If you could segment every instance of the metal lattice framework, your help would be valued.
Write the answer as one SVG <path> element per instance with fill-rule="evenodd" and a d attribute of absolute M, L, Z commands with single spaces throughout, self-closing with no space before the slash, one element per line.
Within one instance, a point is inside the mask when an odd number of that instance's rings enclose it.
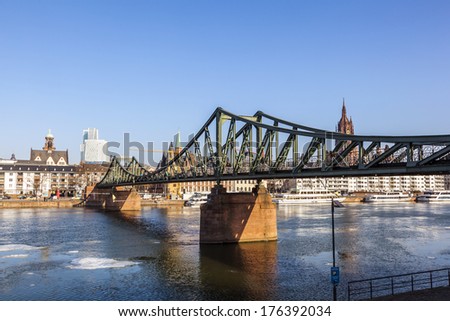
<path fill-rule="evenodd" d="M 192 139 L 179 151 L 171 154 L 155 171 L 147 171 L 135 158 L 124 167 L 117 159 L 113 158 L 109 169 L 100 183 L 99 187 L 123 186 L 145 184 L 191 181 L 250 179 L 272 179 L 318 177 L 391 175 L 440 174 L 450 173 L 450 135 L 420 136 L 367 136 L 349 135 L 326 131 L 297 124 L 271 116 L 259 111 L 252 116 L 238 116 L 218 107 L 211 116 Z"/>

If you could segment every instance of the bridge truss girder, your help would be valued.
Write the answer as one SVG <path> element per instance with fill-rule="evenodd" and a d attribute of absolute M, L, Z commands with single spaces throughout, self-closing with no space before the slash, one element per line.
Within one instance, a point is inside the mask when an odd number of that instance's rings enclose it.
<path fill-rule="evenodd" d="M 100 187 L 122 186 L 174 182 L 253 179 L 278 179 L 320 177 L 390 175 L 445 174 L 450 172 L 450 135 L 420 136 L 367 136 L 349 135 L 326 131 L 293 123 L 271 116 L 259 111 L 252 116 L 238 116 L 218 107 L 204 125 L 179 153 L 151 173 L 134 159 L 125 167 L 114 157 L 109 169 L 99 184 Z"/>

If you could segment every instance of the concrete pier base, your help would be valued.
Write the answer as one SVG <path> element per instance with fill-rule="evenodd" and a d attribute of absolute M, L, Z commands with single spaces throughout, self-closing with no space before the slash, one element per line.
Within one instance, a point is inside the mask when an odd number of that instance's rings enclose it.
<path fill-rule="evenodd" d="M 99 208 L 104 209 L 110 211 L 141 211 L 141 198 L 134 188 L 128 189 L 122 187 L 118 187 L 111 189 L 102 189 L 95 187 L 89 191 L 85 190 L 88 196 L 86 200 L 86 207 L 95 208 Z"/>
<path fill-rule="evenodd" d="M 105 208 L 106 200 L 111 192 L 111 189 L 102 189 L 98 188 L 95 184 L 95 186 L 86 186 L 85 191 L 85 207 L 92 208 L 104 209 Z"/>
<path fill-rule="evenodd" d="M 129 190 L 122 188 L 115 188 L 115 189 L 106 200 L 105 209 L 109 211 L 141 211 L 141 198 L 137 191 L 133 188 Z"/>
<path fill-rule="evenodd" d="M 200 243 L 232 243 L 245 242 L 272 241 L 277 240 L 276 207 L 273 203 L 270 195 L 264 186 L 260 185 L 254 188 L 252 193 L 227 193 L 225 187 L 218 185 L 213 188 L 207 203 L 201 205 L 200 236 Z"/>

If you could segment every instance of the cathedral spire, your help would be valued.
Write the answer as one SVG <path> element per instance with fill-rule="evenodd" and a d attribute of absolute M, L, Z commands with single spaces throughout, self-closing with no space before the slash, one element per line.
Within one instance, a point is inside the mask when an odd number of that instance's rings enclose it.
<path fill-rule="evenodd" d="M 342 112 L 342 116 L 345 117 L 346 117 L 346 109 L 345 102 L 345 98 L 343 98 Z"/>
<path fill-rule="evenodd" d="M 343 97 L 342 108 L 342 115 L 337 125 L 337 132 L 348 135 L 354 135 L 354 127 L 352 117 L 348 118 L 345 104 L 345 100 Z M 343 159 L 342 161 L 348 165 L 354 165 L 358 162 L 359 153 L 357 148 L 353 148 Z M 350 145 L 351 141 L 341 141 L 342 145 L 339 148 L 338 153 L 343 153 Z M 336 144 L 340 141 L 336 140 Z"/>
<path fill-rule="evenodd" d="M 337 132 L 338 132 L 346 134 L 354 134 L 354 130 L 352 118 L 350 116 L 350 119 L 348 118 L 345 104 L 345 100 L 343 97 L 342 111 L 342 115 L 337 125 Z"/>

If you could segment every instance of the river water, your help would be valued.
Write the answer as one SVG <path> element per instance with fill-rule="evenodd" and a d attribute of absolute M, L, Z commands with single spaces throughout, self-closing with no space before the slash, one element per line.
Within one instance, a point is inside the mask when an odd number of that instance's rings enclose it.
<path fill-rule="evenodd" d="M 146 208 L 139 213 L 129 214 L 109 213 L 85 209 L 0 209 L 0 300 L 329 300 L 333 297 L 329 274 L 332 263 L 331 238 L 331 215 L 329 206 L 292 206 L 278 209 L 278 241 L 233 245 L 215 245 L 199 246 L 199 209 L 166 209 Z M 405 203 L 396 205 L 350 204 L 336 210 L 336 236 L 337 264 L 341 269 L 341 282 L 338 288 L 338 299 L 346 299 L 346 283 L 351 280 L 450 267 L 450 205 Z"/>

